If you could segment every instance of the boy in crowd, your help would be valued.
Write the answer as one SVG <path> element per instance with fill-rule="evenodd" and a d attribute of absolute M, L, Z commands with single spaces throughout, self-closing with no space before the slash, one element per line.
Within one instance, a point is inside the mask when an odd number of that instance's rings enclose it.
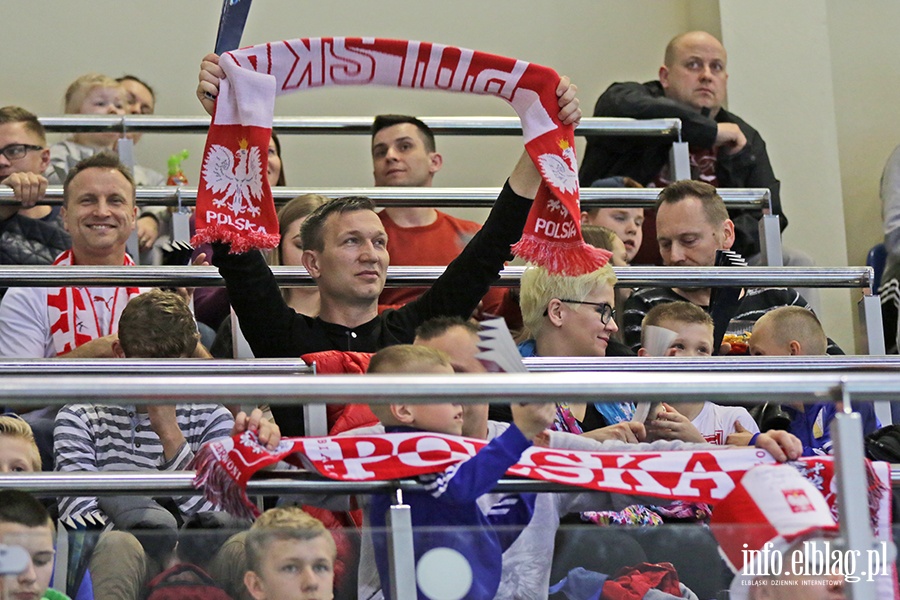
<path fill-rule="evenodd" d="M 150 405 L 142 407 L 123 405 L 75 404 L 63 406 L 57 415 L 54 437 L 55 466 L 57 471 L 85 471 L 151 469 L 167 471 L 186 468 L 196 450 L 206 442 L 231 435 L 234 422 L 231 414 L 222 405 Z M 120 319 L 118 339 L 113 342 L 113 352 L 120 358 L 186 358 L 194 356 L 200 346 L 195 321 L 186 303 L 175 293 L 153 290 L 131 300 L 123 311 Z M 60 518 L 75 517 L 97 512 L 99 508 L 97 498 L 71 498 L 60 499 Z M 185 497 L 177 499 L 179 510 L 184 516 L 213 508 L 201 497 Z"/>
<path fill-rule="evenodd" d="M 731 434 L 748 432 L 752 435 L 759 432 L 758 426 L 745 408 L 719 405 L 707 401 L 680 403 L 675 408 L 663 402 L 652 421 L 647 422 L 648 440 L 661 439 L 678 439 L 691 442 L 707 442 L 719 445 L 728 444 Z M 682 357 L 711 356 L 714 342 L 714 325 L 711 317 L 703 309 L 689 302 L 679 301 L 654 306 L 642 321 L 642 346 L 639 351 L 639 356 L 649 356 L 649 327 L 656 326 L 673 332 L 677 335 L 669 345 L 665 355 Z M 731 439 L 731 443 L 738 443 L 749 444 L 749 440 L 739 436 Z"/>
<path fill-rule="evenodd" d="M 40 502 L 26 493 L 18 490 L 0 490 L 0 544 L 21 547 L 29 554 L 29 563 L 27 568 L 17 575 L 0 577 L 0 598 L 14 598 L 18 600 L 68 600 L 67 596 L 57 591 L 48 589 L 53 572 L 55 550 L 53 545 L 54 527 L 47 511 Z"/>
<path fill-rule="evenodd" d="M 245 546 L 248 569 L 244 576 L 245 586 L 254 600 L 331 600 L 333 596 L 334 564 L 337 552 L 334 539 L 322 523 L 296 506 L 272 508 L 263 513 L 252 526 L 246 536 Z"/>
<path fill-rule="evenodd" d="M 582 230 L 589 226 L 600 226 L 610 229 L 619 237 L 626 249 L 626 262 L 630 265 L 642 248 L 643 231 L 645 212 L 643 208 L 633 208 L 617 207 L 615 208 L 592 208 L 582 211 L 581 216 Z M 590 187 L 619 188 L 644 188 L 641 184 L 628 177 L 610 177 L 595 181 Z M 644 252 L 643 261 L 639 260 L 637 264 L 656 264 L 651 259 L 650 253 Z M 655 227 L 653 227 L 651 238 L 655 237 Z M 655 258 L 658 258 L 658 253 L 654 251 Z M 651 215 L 656 215 L 654 210 Z"/>
<path fill-rule="evenodd" d="M 503 550 L 515 541 L 520 529 L 530 521 L 534 505 L 534 494 L 510 495 L 501 500 L 502 510 L 490 511 L 486 515 L 478 507 L 476 499 L 489 491 L 532 443 L 532 439 L 552 423 L 555 412 L 553 404 L 513 404 L 513 425 L 472 457 L 437 474 L 422 477 L 429 490 L 428 494 L 406 494 L 406 499 L 411 509 L 416 564 L 431 549 L 440 548 L 467 563 L 471 569 L 471 585 L 465 597 L 472 599 L 493 599 L 500 583 Z M 463 427 L 462 408 L 460 404 L 399 404 L 391 404 L 388 411 L 379 410 L 387 432 L 427 431 L 459 436 Z M 453 374 L 453 369 L 445 353 L 425 346 L 397 345 L 379 351 L 370 362 L 369 373 L 420 373 Z M 385 596 L 391 590 L 384 529 L 390 498 L 384 494 L 372 497 L 370 514 L 378 569 Z M 517 530 L 509 534 L 494 528 L 503 525 L 518 525 Z M 420 587 L 419 596 L 425 597 Z"/>
<path fill-rule="evenodd" d="M 820 322 L 813 312 L 802 307 L 786 306 L 768 312 L 757 320 L 753 328 L 749 344 L 750 354 L 754 356 L 808 356 L 825 355 L 828 342 L 826 335 Z M 796 403 L 784 404 L 780 406 L 790 419 L 788 430 L 802 441 L 804 456 L 833 454 L 830 428 L 838 409 L 833 402 L 819 402 L 810 404 Z M 880 427 L 871 403 L 854 403 L 853 407 L 862 417 L 864 435 L 868 435 Z M 761 429 L 767 430 L 767 403 L 761 411 Z"/>
<path fill-rule="evenodd" d="M 42 465 L 40 454 L 30 425 L 18 416 L 10 414 L 0 415 L 0 473 L 31 472 L 41 471 Z"/>
<path fill-rule="evenodd" d="M 186 469 L 198 449 L 207 442 L 241 433 L 249 429 L 258 431 L 261 442 L 273 450 L 281 439 L 278 427 L 264 419 L 257 408 L 250 417 L 241 412 L 234 418 L 226 408 L 218 404 L 128 405 L 74 404 L 62 407 L 57 415 L 54 436 L 55 467 L 57 471 L 78 472 L 153 470 L 170 471 Z M 60 514 L 63 519 L 76 518 L 91 514 L 124 530 L 155 529 L 140 542 L 127 531 L 108 531 L 100 538 L 90 562 L 94 591 L 98 598 L 139 598 L 146 581 L 177 560 L 174 551 L 177 523 L 201 511 L 211 511 L 214 507 L 201 496 L 175 497 L 172 513 L 151 498 L 126 497 L 65 497 L 60 499 Z M 200 343 L 195 321 L 186 302 L 177 293 L 152 290 L 132 299 L 121 313 L 117 339 L 113 341 L 113 352 L 119 358 L 198 358 L 208 355 Z"/>

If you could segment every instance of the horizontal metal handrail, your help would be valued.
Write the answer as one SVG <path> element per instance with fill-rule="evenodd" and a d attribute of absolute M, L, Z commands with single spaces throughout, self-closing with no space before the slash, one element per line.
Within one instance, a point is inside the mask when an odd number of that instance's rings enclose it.
<path fill-rule="evenodd" d="M 282 204 L 297 196 L 304 194 L 317 194 L 329 197 L 368 196 L 381 206 L 487 207 L 493 207 L 501 188 L 489 187 L 410 188 L 396 187 L 310 188 L 276 187 L 272 191 L 276 204 Z M 607 207 L 654 207 L 659 190 L 652 188 L 580 188 L 580 200 L 582 208 Z M 155 187 L 141 187 L 136 190 L 136 203 L 175 207 L 179 206 L 190 207 L 196 204 L 197 187 L 193 186 L 176 187 L 170 186 Z M 739 209 L 749 208 L 770 209 L 770 191 L 764 188 L 720 188 L 719 193 L 728 207 Z M 63 186 L 48 186 L 45 197 L 37 204 L 50 205 L 62 205 Z M 12 188 L 0 187 L 0 204 L 15 204 Z"/>
<path fill-rule="evenodd" d="M 57 359 L 42 359 L 17 359 L 0 361 L 0 376 L 11 375 L 75 375 L 93 377 L 107 375 L 125 374 L 129 375 L 166 373 L 170 375 L 188 374 L 193 375 L 283 375 L 312 373 L 312 369 L 300 359 L 251 359 L 247 360 L 219 359 L 198 360 L 194 359 Z"/>
<path fill-rule="evenodd" d="M 872 267 L 757 267 L 735 268 L 707 267 L 618 267 L 614 269 L 618 278 L 617 287 L 784 287 L 871 288 L 874 272 Z M 122 267 L 58 266 L 32 266 L 0 265 L 0 287 L 35 287 L 115 285 L 213 287 L 225 285 L 216 267 L 158 267 L 144 266 Z M 395 287 L 430 285 L 443 273 L 445 267 L 421 267 L 399 266 L 388 268 L 387 287 Z M 272 267 L 276 280 L 280 285 L 300 287 L 316 285 L 303 267 Z M 500 272 L 500 279 L 493 284 L 502 287 L 514 287 L 518 285 L 525 267 L 507 267 Z"/>
<path fill-rule="evenodd" d="M 403 402 L 427 403 L 450 401 L 466 404 L 500 402 L 544 402 L 558 398 L 573 402 L 622 402 L 636 400 L 678 402 L 714 401 L 728 405 L 738 398 L 743 402 L 763 403 L 777 397 L 781 402 L 811 402 L 834 398 L 837 391 L 843 389 L 856 401 L 895 400 L 900 392 L 900 378 L 894 370 L 870 372 L 818 371 L 812 373 L 736 372 L 569 372 L 506 374 L 400 375 L 310 377 L 303 375 L 260 375 L 256 376 L 143 374 L 139 375 L 111 375 L 89 379 L 72 375 L 50 377 L 34 375 L 5 375 L 0 391 L 0 404 L 40 406 L 87 402 L 100 403 L 169 404 L 176 398 L 182 403 L 276 404 L 282 405 L 367 403 L 384 404 Z"/>
<path fill-rule="evenodd" d="M 110 495 L 201 495 L 201 490 L 193 486 L 194 471 L 179 471 L 159 472 L 148 471 L 66 472 L 7 473 L 0 475 L 0 489 L 17 489 L 42 497 L 69 495 L 105 496 Z M 326 480 L 302 471 L 291 471 L 289 477 L 284 474 L 289 472 L 264 472 L 256 474 L 247 484 L 247 493 L 252 496 L 262 495 L 309 494 L 358 494 L 389 493 L 399 488 L 407 492 L 428 492 L 427 485 L 411 479 L 386 481 L 366 481 L 350 482 Z M 494 488 L 495 492 L 511 493 L 572 491 L 572 487 L 557 483 L 526 479 L 507 478 L 499 480 Z M 894 465 L 891 470 L 891 480 L 895 485 L 900 483 L 900 467 Z"/>
<path fill-rule="evenodd" d="M 156 472 L 152 471 L 29 473 L 0 473 L 0 489 L 19 489 L 39 496 L 76 495 L 94 496 L 163 494 L 168 495 L 199 495 L 203 492 L 192 485 L 195 473 L 191 471 Z M 304 471 L 283 471 L 259 473 L 247 483 L 247 492 L 251 495 L 389 493 L 399 489 L 405 491 L 428 492 L 426 485 L 413 479 L 384 481 L 339 481 L 325 480 Z M 527 479 L 500 479 L 494 490 L 498 492 L 514 493 L 525 492 L 572 491 L 571 487 L 560 484 Z"/>
<path fill-rule="evenodd" d="M 211 118 L 203 116 L 126 115 L 122 116 L 66 115 L 62 116 L 43 116 L 38 119 L 48 132 L 59 133 L 98 131 L 176 133 L 207 133 Z M 675 118 L 641 120 L 622 118 L 587 117 L 582 119 L 576 131 L 580 135 L 679 136 L 682 122 Z M 273 128 L 278 134 L 339 134 L 370 135 L 373 116 L 322 116 L 318 117 L 274 117 Z M 420 117 L 437 135 L 521 135 L 521 120 L 517 117 L 500 117 L 455 116 L 451 117 Z"/>
<path fill-rule="evenodd" d="M 626 371 L 709 372 L 718 371 L 731 373 L 752 372 L 840 371 L 845 372 L 900 371 L 900 356 L 866 356 L 862 355 L 824 356 L 732 356 L 710 357 L 525 357 L 523 362 L 530 372 L 622 372 Z M 108 375 L 168 374 L 173 375 L 275 375 L 312 374 L 312 368 L 298 359 L 47 359 L 16 359 L 0 361 L 0 376 L 15 375 L 71 375 L 89 377 Z"/>

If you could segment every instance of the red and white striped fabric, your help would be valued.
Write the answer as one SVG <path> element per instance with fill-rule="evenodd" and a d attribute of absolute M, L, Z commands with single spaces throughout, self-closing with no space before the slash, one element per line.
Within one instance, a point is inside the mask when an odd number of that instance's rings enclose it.
<path fill-rule="evenodd" d="M 556 90 L 560 76 L 550 68 L 488 53 L 425 42 L 371 38 L 338 38 L 299 39 L 263 44 L 223 54 L 219 62 L 227 77 L 221 81 L 214 116 L 208 135 L 198 193 L 197 232 L 194 242 L 228 241 L 236 253 L 255 247 L 274 247 L 278 242 L 278 227 L 270 191 L 264 175 L 275 97 L 281 94 L 336 85 L 373 85 L 493 95 L 510 103 L 522 121 L 525 147 L 542 175 L 543 183 L 533 206 L 521 240 L 513 249 L 520 257 L 548 268 L 551 272 L 578 276 L 605 265 L 611 254 L 585 244 L 581 238 L 577 172 L 573 128 L 559 122 Z"/>

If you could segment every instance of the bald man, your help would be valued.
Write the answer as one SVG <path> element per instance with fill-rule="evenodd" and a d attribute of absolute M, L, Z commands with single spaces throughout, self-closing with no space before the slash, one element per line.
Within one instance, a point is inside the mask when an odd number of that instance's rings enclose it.
<path fill-rule="evenodd" d="M 727 54 L 721 43 L 710 34 L 702 31 L 692 31 L 675 37 L 667 44 L 663 64 L 659 69 L 659 79 L 642 84 L 636 82 L 614 83 L 599 97 L 594 110 L 595 117 L 626 117 L 643 119 L 678 118 L 682 120 L 682 139 L 689 143 L 692 178 L 720 187 L 767 188 L 771 189 L 773 214 L 780 214 L 782 231 L 788 223 L 780 204 L 780 182 L 776 179 L 767 154 L 765 142 L 756 130 L 736 115 L 723 108 L 727 95 Z M 580 173 L 581 184 L 588 187 L 597 179 L 614 176 L 628 176 L 645 186 L 663 187 L 673 180 L 668 161 L 671 140 L 641 137 L 597 136 L 589 138 Z M 761 215 L 760 210 L 729 210 L 729 215 L 735 223 L 736 237 L 734 249 L 749 258 L 760 253 L 757 224 Z M 644 244 L 634 264 L 658 263 L 658 254 L 647 256 L 648 251 L 656 252 L 655 244 Z M 655 239 L 652 215 L 646 215 L 644 239 Z"/>
<path fill-rule="evenodd" d="M 773 310 L 760 317 L 754 325 L 749 343 L 750 354 L 754 356 L 818 356 L 826 354 L 827 338 L 819 320 L 810 310 L 796 306 L 784 306 Z M 804 456 L 829 455 L 833 452 L 830 428 L 837 410 L 834 402 L 818 402 L 809 404 L 796 403 L 782 404 L 781 408 L 790 418 L 789 432 L 801 439 Z M 854 402 L 853 407 L 862 417 L 864 435 L 868 435 L 881 427 L 871 403 Z M 761 431 L 766 431 L 767 422 L 765 406 L 760 425 Z"/>

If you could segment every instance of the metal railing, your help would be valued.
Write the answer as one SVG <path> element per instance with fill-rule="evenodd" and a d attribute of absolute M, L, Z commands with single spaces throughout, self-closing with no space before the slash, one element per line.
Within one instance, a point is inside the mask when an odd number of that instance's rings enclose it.
<path fill-rule="evenodd" d="M 619 287 L 794 287 L 859 288 L 864 292 L 859 302 L 860 342 L 867 354 L 880 355 L 885 354 L 880 300 L 873 290 L 874 270 L 869 267 L 810 268 L 806 267 L 756 267 L 734 268 L 698 267 L 615 267 Z M 215 267 L 176 267 L 0 266 L 0 287 L 41 287 L 103 285 L 214 287 L 225 284 Z M 444 267 L 388 267 L 387 287 L 431 285 L 444 271 Z M 304 268 L 280 266 L 272 269 L 279 285 L 302 287 L 315 285 Z M 497 286 L 513 287 L 518 285 L 524 267 L 507 267 L 501 271 Z"/>
<path fill-rule="evenodd" d="M 870 295 L 875 273 L 871 267 L 756 267 L 734 268 L 708 267 L 615 267 L 619 287 L 641 287 L 646 286 L 669 287 L 785 287 L 862 288 Z M 186 266 L 182 267 L 161 266 L 119 267 L 91 266 L 34 266 L 0 265 L 0 287 L 42 287 L 100 285 L 217 287 L 225 284 L 215 267 Z M 430 285 L 444 272 L 445 267 L 396 266 L 387 268 L 387 287 L 397 287 Z M 278 285 L 305 287 L 316 285 L 303 267 L 277 266 L 271 268 Z M 513 287 L 518 285 L 525 267 L 511 266 L 501 270 L 500 279 L 493 284 L 502 287 Z"/>
<path fill-rule="evenodd" d="M 211 120 L 208 116 L 108 115 L 66 115 L 39 117 L 40 122 L 48 132 L 55 133 L 90 132 L 207 133 Z M 579 135 L 620 135 L 681 138 L 681 121 L 677 118 L 641 120 L 621 118 L 584 117 L 575 132 Z M 333 135 L 371 135 L 372 116 L 323 116 L 319 117 L 274 117 L 273 128 L 278 134 Z M 419 117 L 438 135 L 522 135 L 521 120 L 517 117 L 469 117 L 463 116 L 439 117 Z"/>
<path fill-rule="evenodd" d="M 783 402 L 797 401 L 801 402 L 832 397 L 837 390 L 847 390 L 855 400 L 882 401 L 896 399 L 900 393 L 900 379 L 893 370 L 865 372 L 818 371 L 814 373 L 735 372 L 556 372 L 513 374 L 468 374 L 421 376 L 374 376 L 330 375 L 326 377 L 308 377 L 301 375 L 260 375 L 256 376 L 172 374 L 113 374 L 87 381 L 79 375 L 60 375 L 49 377 L 39 375 L 5 376 L 0 391 L 0 403 L 39 406 L 77 402 L 153 404 L 171 403 L 174 396 L 186 403 L 216 402 L 228 397 L 228 403 L 283 405 L 416 402 L 427 403 L 452 400 L 464 404 L 499 402 L 542 402 L 549 398 L 564 397 L 571 402 L 626 402 L 640 396 L 641 400 L 674 402 L 707 400 L 728 404 L 739 394 L 742 402 L 762 403 L 778 397 Z"/>
<path fill-rule="evenodd" d="M 603 400 L 688 401 L 733 399 L 738 394 L 743 401 L 764 402 L 776 397 L 783 401 L 842 400 L 847 411 L 852 401 L 891 398 L 900 393 L 900 381 L 895 372 L 851 373 L 838 371 L 811 374 L 738 373 L 574 373 L 442 375 L 307 377 L 297 386 L 297 376 L 173 376 L 165 374 L 92 378 L 69 376 L 7 376 L 0 391 L 0 401 L 13 398 L 19 403 L 101 402 L 170 403 L 174 395 L 187 402 L 222 400 L 260 403 L 361 402 L 377 403 L 454 401 L 466 404 L 495 401 L 542 402 L 565 396 L 571 402 L 597 401 L 598 390 L 603 390 Z M 867 520 L 858 516 L 868 514 L 867 482 L 859 414 L 838 413 L 831 429 L 836 448 L 835 465 L 843 549 L 861 556 L 873 547 L 873 536 Z M 22 487 L 40 493 L 112 493 L 121 489 L 151 491 L 149 486 L 165 482 L 166 491 L 186 487 L 191 474 L 110 473 L 85 475 L 0 475 L 0 487 Z M 399 502 L 391 507 L 391 552 L 398 548 L 413 548 L 408 506 Z M 316 492 L 338 489 L 331 483 L 293 481 L 293 491 Z M 411 550 L 392 553 L 392 563 L 403 568 L 416 568 Z M 393 492 L 402 499 L 403 486 L 389 482 L 370 487 L 366 492 Z M 262 493 L 263 484 L 254 482 L 251 492 Z M 268 490 L 282 490 L 285 482 L 275 482 Z"/>
<path fill-rule="evenodd" d="M 893 372 L 900 376 L 900 355 L 878 356 L 775 356 L 659 357 L 535 357 L 522 358 L 529 372 L 643 372 L 654 371 L 677 372 L 774 372 L 783 373 L 821 371 L 837 371 L 849 373 Z M 229 375 L 313 375 L 313 369 L 300 359 L 46 359 L 17 359 L 0 361 L 0 376 L 45 376 L 70 375 L 95 377 L 113 374 L 150 375 L 166 372 L 171 375 L 188 374 L 198 376 Z"/>
<path fill-rule="evenodd" d="M 303 194 L 316 194 L 331 197 L 356 196 L 368 196 L 382 206 L 487 207 L 492 207 L 500 192 L 500 188 L 490 187 L 424 188 L 378 187 L 328 188 L 273 187 L 272 193 L 277 205 Z M 610 207 L 630 207 L 653 208 L 659 190 L 652 188 L 580 188 L 581 208 Z M 160 187 L 139 187 L 136 191 L 136 200 L 139 205 L 176 206 L 192 207 L 196 204 L 197 190 L 195 186 L 164 186 Z M 751 208 L 770 211 L 771 198 L 769 190 L 764 188 L 720 188 L 718 192 L 729 208 Z M 49 186 L 44 198 L 36 204 L 62 205 L 63 186 Z M 0 188 L 0 204 L 16 204 L 11 188 Z"/>

